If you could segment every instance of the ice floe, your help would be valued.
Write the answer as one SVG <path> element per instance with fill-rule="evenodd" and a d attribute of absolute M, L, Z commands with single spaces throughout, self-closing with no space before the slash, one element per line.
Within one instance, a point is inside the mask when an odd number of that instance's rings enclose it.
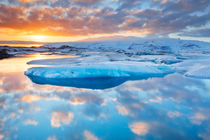
<path fill-rule="evenodd" d="M 172 69 L 166 66 L 160 66 L 148 65 L 147 63 L 139 62 L 140 63 L 134 62 L 125 61 L 123 62 L 106 62 L 99 64 L 85 64 L 74 66 L 67 66 L 47 67 L 33 67 L 29 69 L 24 73 L 29 76 L 33 76 L 49 78 L 58 78 L 56 79 L 63 78 L 61 79 L 70 78 L 87 78 L 108 77 L 144 77 L 161 76 L 170 73 L 174 72 L 173 71 Z"/>
<path fill-rule="evenodd" d="M 66 86 L 82 88 L 99 89 L 111 88 L 112 87 L 117 86 L 129 80 L 135 80 L 146 79 L 154 77 L 162 77 L 166 75 L 174 72 L 175 71 L 167 66 L 163 66 L 151 65 L 150 63 L 136 62 L 122 61 L 124 62 L 105 62 L 97 64 L 91 64 L 89 63 L 76 65 L 74 66 L 68 65 L 64 66 L 64 65 L 48 67 L 33 67 L 27 70 L 25 73 L 34 83 L 41 84 L 47 84 L 61 86 Z"/>
<path fill-rule="evenodd" d="M 210 64 L 208 53 L 203 53 L 203 51 L 208 52 L 210 46 L 208 42 L 190 41 L 175 39 L 149 39 L 145 40 L 138 38 L 126 38 L 124 39 L 120 38 L 115 40 L 91 41 L 63 43 L 54 43 L 46 44 L 42 47 L 52 52 L 71 53 L 75 54 L 76 57 L 56 59 L 36 60 L 27 63 L 35 67 L 29 68 L 25 73 L 33 82 L 40 84 L 47 84 L 63 86 L 69 86 L 81 88 L 92 88 L 99 89 L 110 88 L 121 84 L 129 80 L 134 80 L 145 79 L 155 77 L 162 77 L 171 73 L 177 72 L 189 77 L 207 79 L 205 78 L 210 78 L 209 68 Z M 36 65 L 44 65 L 40 67 L 36 67 Z M 98 86 L 91 86 L 96 85 Z"/>

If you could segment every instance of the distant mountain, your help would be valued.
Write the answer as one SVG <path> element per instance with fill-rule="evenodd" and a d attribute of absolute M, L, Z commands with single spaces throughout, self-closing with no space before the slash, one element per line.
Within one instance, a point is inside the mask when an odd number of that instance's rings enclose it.
<path fill-rule="evenodd" d="M 92 49 L 110 50 L 131 52 L 134 53 L 150 53 L 154 53 L 158 52 L 163 53 L 170 53 L 176 51 L 191 51 L 206 50 L 206 49 L 210 50 L 210 42 L 206 42 L 189 40 L 185 40 L 168 38 L 160 38 L 150 39 L 134 37 L 130 37 L 114 36 L 115 37 L 111 37 L 99 38 L 91 39 L 75 42 L 54 43 L 49 43 L 44 45 L 45 48 L 55 48 L 53 49 L 59 48 L 63 48 L 67 49 L 69 45 L 69 47 L 81 48 Z"/>
<path fill-rule="evenodd" d="M 76 41 L 79 42 L 94 42 L 109 41 L 120 41 L 125 40 L 123 41 L 128 40 L 126 41 L 131 40 L 138 40 L 142 38 L 130 36 L 109 36 L 107 37 L 102 37 L 94 38 L 84 39 L 80 41 Z"/>

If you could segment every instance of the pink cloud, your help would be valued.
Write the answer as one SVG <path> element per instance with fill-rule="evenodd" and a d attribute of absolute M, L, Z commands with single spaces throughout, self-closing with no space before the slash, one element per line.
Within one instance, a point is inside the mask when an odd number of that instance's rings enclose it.
<path fill-rule="evenodd" d="M 70 124 L 74 117 L 73 113 L 69 112 L 53 112 L 52 115 L 51 122 L 51 126 L 54 127 L 59 127 L 63 124 L 67 125 Z"/>
<path fill-rule="evenodd" d="M 130 124 L 129 127 L 133 133 L 137 134 L 138 135 L 146 135 L 148 133 L 149 129 L 149 125 L 147 123 L 141 122 L 137 122 Z"/>

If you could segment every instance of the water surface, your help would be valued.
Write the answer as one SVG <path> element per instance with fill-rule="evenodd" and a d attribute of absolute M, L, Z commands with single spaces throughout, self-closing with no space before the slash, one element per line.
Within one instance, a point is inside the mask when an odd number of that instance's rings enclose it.
<path fill-rule="evenodd" d="M 65 56 L 59 56 L 35 54 L 19 57 L 0 60 L 0 139 L 8 139 L 27 140 L 31 139 L 48 140 L 57 139 L 66 140 L 73 139 L 78 140 L 83 139 L 100 140 L 114 140 L 118 139 L 122 140 L 135 139 L 162 140 L 162 139 L 169 140 L 197 140 L 202 139 L 207 140 L 210 136 L 210 80 L 202 80 L 185 77 L 177 73 L 171 74 L 164 77 L 154 78 L 132 81 L 127 81 L 107 89 L 100 89 L 96 90 L 88 88 L 82 88 L 35 84 L 28 78 L 23 73 L 29 66 L 25 63 L 31 60 L 60 57 L 67 57 Z"/>

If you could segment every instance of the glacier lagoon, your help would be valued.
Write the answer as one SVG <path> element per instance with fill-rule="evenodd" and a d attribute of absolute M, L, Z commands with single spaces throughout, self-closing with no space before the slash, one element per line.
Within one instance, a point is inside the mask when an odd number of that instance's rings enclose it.
<path fill-rule="evenodd" d="M 45 79 L 47 77 L 32 77 L 31 80 L 23 73 L 31 67 L 55 67 L 56 61 L 63 66 L 67 63 L 63 61 L 65 60 L 73 62 L 77 65 L 79 61 L 77 57 L 71 56 L 36 54 L 35 55 L 24 55 L 21 57 L 17 57 L 0 60 L 0 119 L 0 136 L 6 139 L 18 139 L 22 140 L 27 139 L 146 139 L 150 140 L 155 139 L 208 139 L 210 132 L 210 116 L 209 112 L 210 102 L 210 80 L 202 75 L 198 78 L 188 76 L 197 72 L 198 70 L 191 71 L 192 68 L 201 68 L 209 65 L 208 56 L 190 56 L 191 59 L 184 61 L 189 57 L 178 59 L 184 63 L 166 64 L 177 71 L 171 72 L 161 76 L 145 77 L 140 77 L 136 79 L 125 77 L 114 77 L 106 79 L 102 78 L 91 79 L 83 78 L 76 79 L 75 83 L 69 85 L 68 80 L 60 79 L 54 81 Z M 164 61 L 155 59 L 161 57 L 165 60 L 173 60 L 170 55 L 160 56 L 151 55 L 149 56 L 141 56 L 150 66 L 154 61 L 154 65 L 165 62 Z M 90 62 L 98 57 L 92 58 L 83 58 Z M 194 60 L 201 57 L 197 64 L 193 64 Z M 142 58 L 138 59 L 135 58 L 134 62 L 142 62 Z M 106 80 L 109 84 L 104 87 Z M 112 58 L 115 62 L 118 57 Z M 104 60 L 97 59 L 97 61 L 103 62 Z M 49 58 L 54 58 L 54 60 L 49 61 Z"/>

